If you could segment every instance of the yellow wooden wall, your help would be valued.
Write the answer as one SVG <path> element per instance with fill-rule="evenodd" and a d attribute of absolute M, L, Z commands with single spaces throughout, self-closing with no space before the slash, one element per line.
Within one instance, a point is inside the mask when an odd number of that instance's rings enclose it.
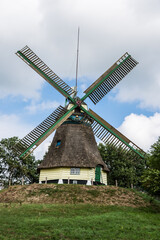
<path fill-rule="evenodd" d="M 107 173 L 106 172 L 102 170 L 101 175 L 101 181 L 100 179 L 101 183 L 105 183 L 103 184 L 107 185 Z"/>
<path fill-rule="evenodd" d="M 45 181 L 47 177 L 47 180 L 62 179 L 67 179 L 69 178 L 75 180 L 91 180 L 95 181 L 95 169 L 93 168 L 80 168 L 80 175 L 70 175 L 70 168 L 53 168 L 51 169 L 41 169 L 40 172 L 39 182 L 44 181 Z M 107 185 L 107 173 L 102 170 L 101 178 L 101 182 Z"/>

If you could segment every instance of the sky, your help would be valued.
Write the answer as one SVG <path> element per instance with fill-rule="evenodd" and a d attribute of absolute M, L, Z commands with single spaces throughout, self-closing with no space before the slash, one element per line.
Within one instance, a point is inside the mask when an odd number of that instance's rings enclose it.
<path fill-rule="evenodd" d="M 89 86 L 126 52 L 136 59 L 139 63 L 125 78 L 95 106 L 88 98 L 86 102 L 90 108 L 119 130 L 145 151 L 149 151 L 152 144 L 157 141 L 160 134 L 160 13 L 160 0 L 155 0 L 44 0 L 0 0 L 0 139 L 16 136 L 22 138 L 40 123 L 60 105 L 64 106 L 65 98 L 58 92 L 19 58 L 14 54 L 27 45 L 61 78 L 70 86 L 75 86 L 76 65 L 77 37 L 78 26 L 80 29 L 79 61 L 78 80 L 78 96 L 82 97 L 85 89 Z M 35 151 L 35 155 L 38 160 L 42 158 L 52 140 L 54 134 L 51 134 Z"/>

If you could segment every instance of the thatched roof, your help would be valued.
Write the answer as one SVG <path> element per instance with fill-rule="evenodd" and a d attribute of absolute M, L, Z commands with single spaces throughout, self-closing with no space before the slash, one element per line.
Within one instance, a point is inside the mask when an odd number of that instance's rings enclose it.
<path fill-rule="evenodd" d="M 73 122 L 66 122 L 60 126 L 57 130 L 54 137 L 51 145 L 48 152 L 45 156 L 42 162 L 39 167 L 39 169 L 49 168 L 64 167 L 71 167 L 90 168 L 94 168 L 98 165 L 102 165 L 104 170 L 109 171 L 106 165 L 103 161 L 99 152 L 97 148 L 97 145 L 94 137 L 93 132 L 91 127 L 82 123 L 80 124 Z M 56 147 L 57 141 L 61 141 L 60 147 Z"/>

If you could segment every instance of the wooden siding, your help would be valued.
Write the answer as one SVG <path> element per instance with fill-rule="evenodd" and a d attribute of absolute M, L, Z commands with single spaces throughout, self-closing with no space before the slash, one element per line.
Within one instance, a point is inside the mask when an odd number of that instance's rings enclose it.
<path fill-rule="evenodd" d="M 95 180 L 95 169 L 93 168 L 80 168 L 80 175 L 71 175 L 70 172 L 70 168 L 54 168 L 50 169 L 42 169 L 40 170 L 40 174 L 39 181 L 45 181 L 47 177 L 47 180 L 62 179 L 67 179 L 69 178 L 75 180 L 90 180 L 91 182 L 92 178 L 94 182 Z M 107 185 L 107 173 L 104 171 L 102 171 L 101 178 L 101 182 Z"/>
<path fill-rule="evenodd" d="M 102 170 L 101 177 L 101 183 L 105 184 L 106 186 L 107 184 L 107 173 L 106 172 Z"/>

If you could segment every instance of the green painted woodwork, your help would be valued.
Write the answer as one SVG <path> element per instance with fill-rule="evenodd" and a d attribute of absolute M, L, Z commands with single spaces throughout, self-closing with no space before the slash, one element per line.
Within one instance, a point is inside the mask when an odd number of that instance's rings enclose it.
<path fill-rule="evenodd" d="M 106 80 L 112 73 L 124 63 L 127 59 L 131 57 L 131 55 L 127 56 L 129 57 L 125 57 L 127 58 L 125 59 L 118 65 L 106 76 L 98 83 L 86 94 L 81 98 L 81 101 L 84 101 L 92 92 Z"/>
<path fill-rule="evenodd" d="M 45 77 L 43 78 L 47 78 L 48 81 L 52 83 L 59 92 L 74 103 L 75 103 L 75 100 L 57 84 L 50 78 L 41 70 L 33 63 L 25 56 L 19 51 L 17 53 L 26 61 L 34 68 L 43 76 Z"/>
<path fill-rule="evenodd" d="M 96 166 L 95 173 L 95 180 L 96 182 L 100 182 L 101 174 L 101 166 Z"/>
<path fill-rule="evenodd" d="M 77 105 L 74 105 L 69 111 L 68 109 L 68 113 L 67 111 L 59 120 L 58 119 L 56 123 L 51 126 L 53 127 L 51 127 L 38 139 L 29 147 L 19 156 L 22 157 L 28 152 L 29 152 L 30 149 L 34 147 L 33 146 L 37 144 L 41 139 L 42 141 L 42 139 L 50 130 L 51 132 L 51 128 L 52 129 L 59 123 L 64 119 L 62 118 L 64 118 L 71 112 L 75 109 Z"/>
<path fill-rule="evenodd" d="M 125 141 L 110 129 L 105 125 L 97 118 L 91 114 L 91 113 L 81 106 L 81 109 L 85 112 L 96 121 L 102 126 L 106 129 L 116 137 L 127 146 L 141 157 L 144 158 L 144 156 L 138 151 L 131 146 Z"/>
<path fill-rule="evenodd" d="M 16 52 L 28 63 L 30 64 L 32 68 L 36 71 L 49 82 L 54 85 L 55 88 L 64 96 L 72 102 L 74 106 L 69 110 L 50 128 L 37 140 L 29 147 L 27 149 L 22 155 L 21 153 L 21 157 L 25 155 L 29 150 L 33 148 L 34 144 L 35 145 L 42 140 L 45 136 L 47 134 L 59 123 L 72 111 L 77 107 L 76 100 L 73 98 L 49 77 L 40 69 L 33 63 L 24 55 L 20 51 Z M 81 105 L 80 108 L 86 113 L 103 127 L 117 138 L 128 147 L 137 154 L 141 157 L 144 158 L 144 156 L 138 151 L 131 146 L 124 140 L 113 131 L 109 128 L 102 122 L 101 123 L 100 119 L 94 116 Z M 106 76 L 98 83 L 87 93 L 80 99 L 82 102 L 98 87 L 117 69 L 129 58 L 132 56 L 130 55 L 129 55 L 121 62 Z M 98 178 L 98 173 L 97 174 L 97 180 Z M 100 171 L 98 170 L 97 170 L 97 172 Z M 96 168 L 99 169 L 98 167 Z"/>

